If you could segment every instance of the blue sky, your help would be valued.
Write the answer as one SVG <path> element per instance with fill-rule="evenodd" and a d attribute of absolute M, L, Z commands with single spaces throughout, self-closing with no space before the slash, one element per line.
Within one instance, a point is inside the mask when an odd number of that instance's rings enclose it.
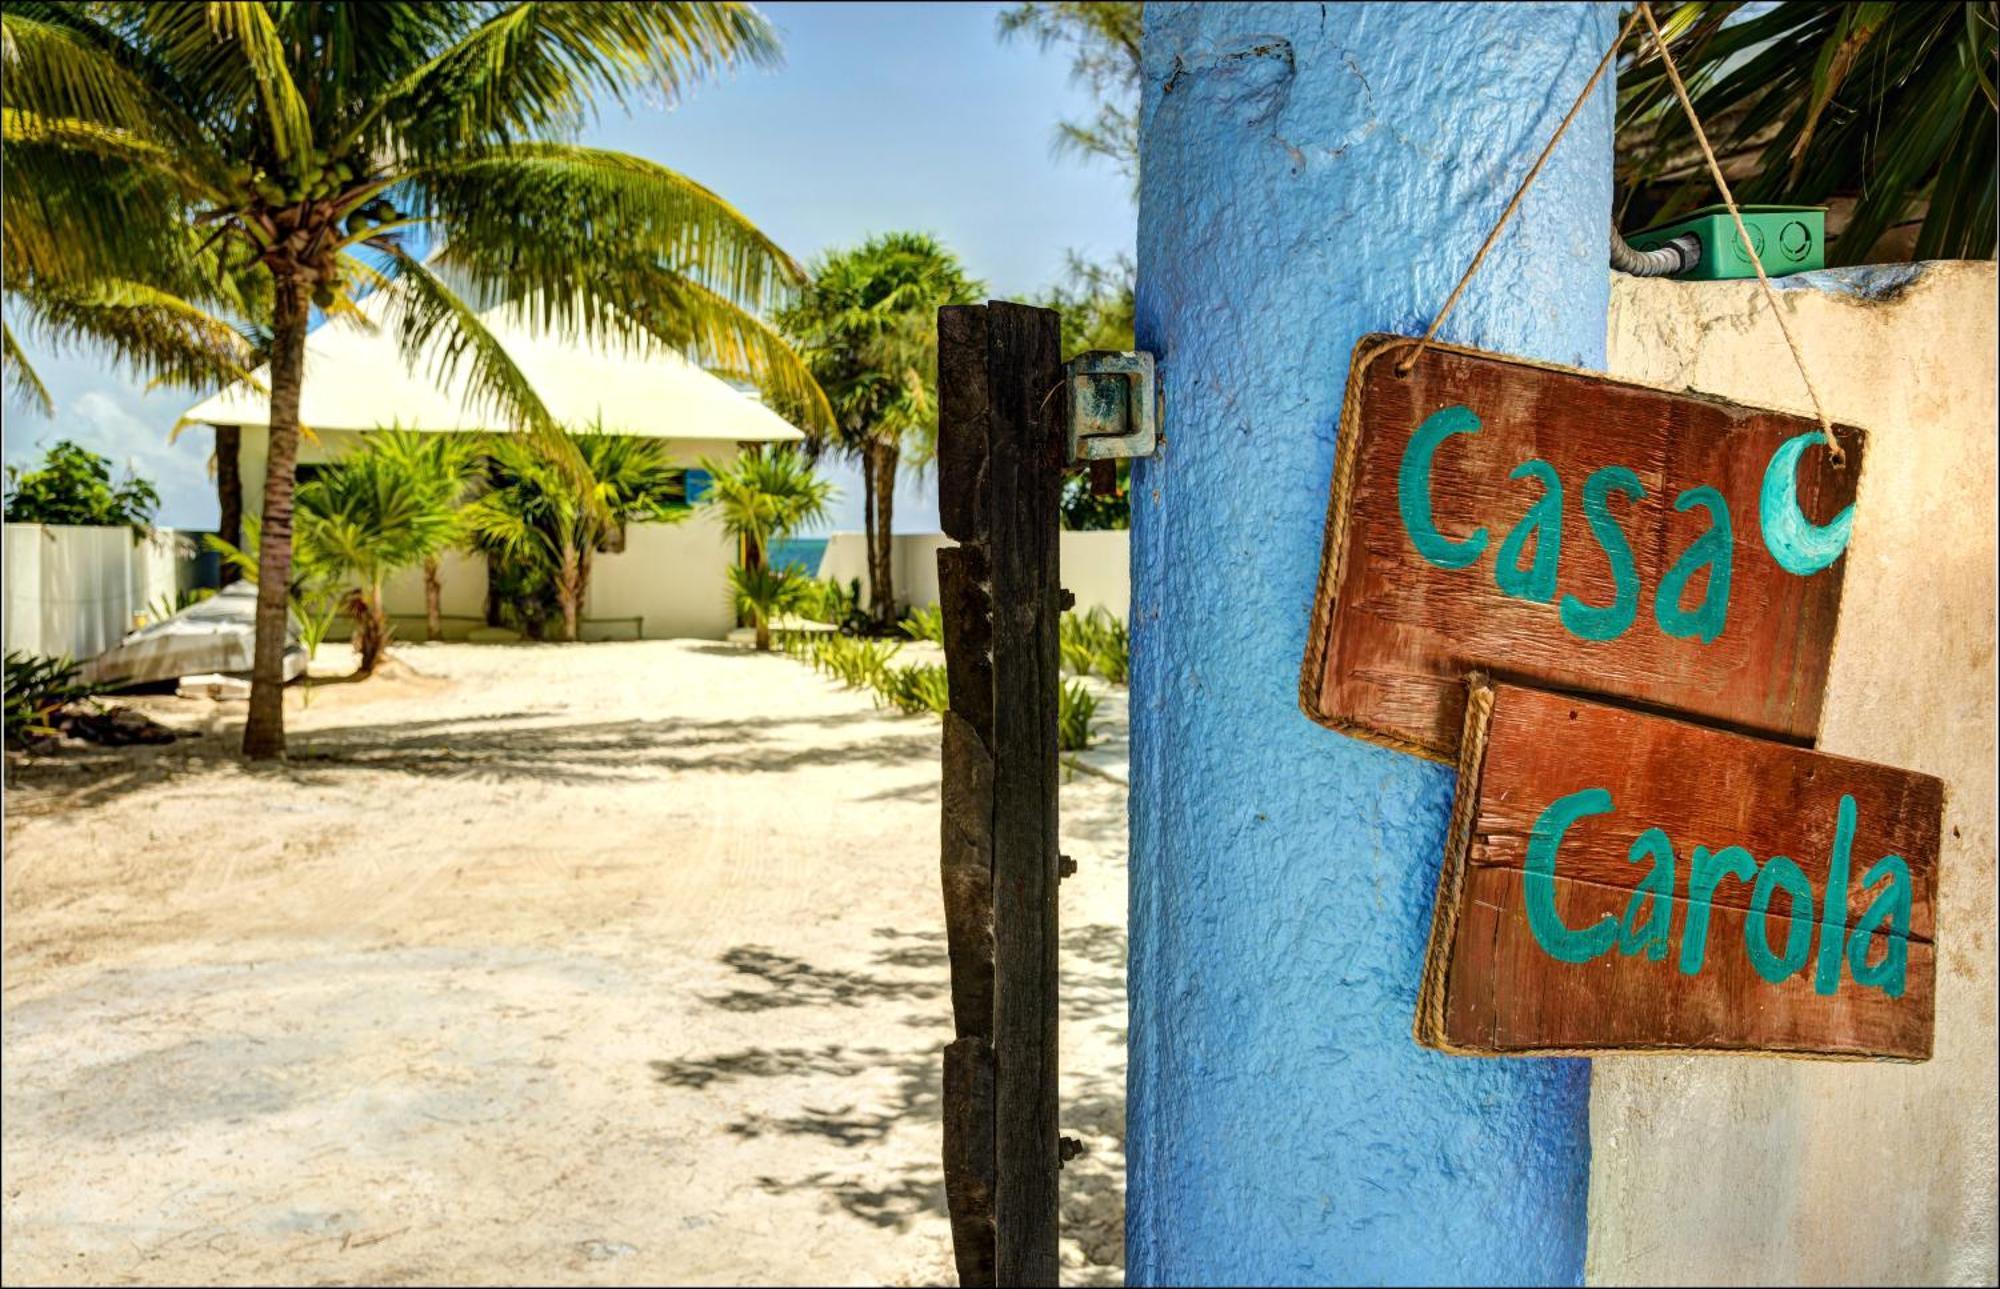
<path fill-rule="evenodd" d="M 932 231 L 955 249 L 996 297 L 1027 296 L 1060 279 L 1066 248 L 1101 258 L 1133 249 L 1135 214 L 1127 182 L 1108 165 L 1051 155 L 1050 140 L 1059 117 L 1089 115 L 1088 93 L 1069 83 L 1067 56 L 1018 39 L 1002 44 L 996 34 L 997 4 L 791 4 L 761 5 L 782 34 L 786 65 L 772 72 L 749 71 L 702 87 L 676 110 L 636 102 L 632 116 L 608 115 L 587 141 L 649 157 L 682 170 L 723 195 L 802 260 L 884 230 Z M 10 465 L 35 459 L 40 445 L 70 437 L 154 480 L 165 499 L 159 522 L 197 528 L 213 526 L 217 506 L 205 466 L 212 442 L 206 428 L 191 429 L 169 446 L 166 433 L 195 395 L 144 389 L 86 353 L 56 356 L 35 348 L 36 365 L 58 403 L 53 422 L 9 403 L 3 449 Z M 898 492 L 896 527 L 907 532 L 936 529 L 935 501 L 925 480 L 906 480 Z M 827 470 L 841 489 L 833 527 L 860 528 L 859 474 L 835 465 Z"/>

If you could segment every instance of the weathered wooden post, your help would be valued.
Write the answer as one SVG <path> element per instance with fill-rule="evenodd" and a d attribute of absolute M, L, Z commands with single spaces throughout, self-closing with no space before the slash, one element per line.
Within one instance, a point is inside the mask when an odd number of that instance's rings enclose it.
<path fill-rule="evenodd" d="M 940 514 L 945 533 L 960 544 L 937 555 L 951 700 L 944 722 L 941 855 L 956 1036 L 944 1055 L 944 1141 L 946 1185 L 962 1284 L 1055 1284 L 1058 1270 L 1057 973 L 1057 628 L 1060 606 L 1057 509 L 1064 466 L 1059 317 L 1049 310 L 996 302 L 940 309 Z"/>

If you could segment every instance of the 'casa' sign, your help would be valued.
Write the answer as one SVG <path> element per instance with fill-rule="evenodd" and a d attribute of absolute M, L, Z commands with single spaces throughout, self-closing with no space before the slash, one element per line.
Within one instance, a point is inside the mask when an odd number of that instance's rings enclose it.
<path fill-rule="evenodd" d="M 1405 375 L 1396 370 L 1413 341 L 1374 335 L 1358 344 L 1352 362 L 1314 617 L 1300 685 L 1305 712 L 1328 726 L 1441 760 L 1456 756 L 1469 670 L 1642 703 L 1802 745 L 1816 738 L 1865 440 L 1859 430 L 1837 427 L 1844 459 L 1836 464 L 1816 424 L 1804 418 L 1449 346 L 1429 346 Z"/>
<path fill-rule="evenodd" d="M 1415 1024 L 1418 1041 L 1447 1051 L 1478 1054 L 1710 1049 L 1920 1060 L 1931 1055 L 1935 966 L 1933 933 L 1943 786 L 1934 778 L 1537 690 L 1472 682 L 1458 786 Z"/>

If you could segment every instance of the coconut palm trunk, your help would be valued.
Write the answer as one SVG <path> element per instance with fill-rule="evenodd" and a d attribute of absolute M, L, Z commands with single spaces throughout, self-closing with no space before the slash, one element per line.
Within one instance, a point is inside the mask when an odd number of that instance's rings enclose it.
<path fill-rule="evenodd" d="M 895 615 L 895 597 L 893 579 L 893 491 L 900 450 L 893 440 L 872 442 L 866 452 L 872 465 L 868 484 L 876 495 L 874 530 L 870 538 L 869 566 L 871 585 L 871 607 L 878 624 L 886 627 L 893 622 Z"/>
<path fill-rule="evenodd" d="M 425 559 L 423 565 L 426 623 L 426 640 L 430 642 L 442 640 L 441 611 L 441 575 L 440 560 L 433 556 Z"/>
<path fill-rule="evenodd" d="M 566 538 L 562 545 L 556 579 L 558 598 L 563 619 L 563 641 L 576 642 L 579 637 L 579 624 L 581 604 L 580 559 L 576 545 L 572 539 Z"/>
<path fill-rule="evenodd" d="M 215 458 L 217 491 L 219 508 L 218 537 L 232 547 L 241 549 L 243 544 L 242 528 L 243 504 L 240 458 L 241 426 L 216 426 L 215 431 Z M 241 570 L 227 560 L 221 566 L 219 581 L 224 587 L 240 578 Z"/>
<path fill-rule="evenodd" d="M 291 567 L 294 488 L 305 349 L 312 287 L 297 273 L 277 276 L 274 286 L 268 456 L 262 509 L 251 694 L 242 750 L 248 759 L 276 759 L 285 754 L 282 702 Z"/>

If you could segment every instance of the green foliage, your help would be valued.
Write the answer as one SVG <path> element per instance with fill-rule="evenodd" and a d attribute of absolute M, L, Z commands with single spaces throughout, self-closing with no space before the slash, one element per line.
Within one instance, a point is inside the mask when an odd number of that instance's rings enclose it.
<path fill-rule="evenodd" d="M 1121 352 L 1137 348 L 1134 335 L 1135 315 L 1136 265 L 1123 254 L 1107 265 L 1092 264 L 1071 251 L 1067 257 L 1069 283 L 1050 289 L 1036 303 L 1061 313 L 1063 354 L 1071 357 L 1094 349 Z M 1083 531 L 1129 528 L 1130 462 L 1116 461 L 1113 493 L 1102 497 L 1093 492 L 1087 472 L 1074 473 L 1065 478 L 1060 501 L 1061 524 L 1066 530 Z"/>
<path fill-rule="evenodd" d="M 4 519 L 9 522 L 145 528 L 161 501 L 152 483 L 132 475 L 114 484 L 109 461 L 66 439 L 47 449 L 41 466 L 24 471 L 14 465 L 5 468 Z"/>
<path fill-rule="evenodd" d="M 729 567 L 728 576 L 732 604 L 736 612 L 759 630 L 761 637 L 766 639 L 773 624 L 779 617 L 797 612 L 806 595 L 809 582 L 794 569 L 775 569 L 767 565 L 748 567 L 739 564 Z"/>
<path fill-rule="evenodd" d="M 943 618 L 941 606 L 911 609 L 900 624 L 902 631 L 913 640 L 934 642 L 941 645 L 943 641 Z"/>
<path fill-rule="evenodd" d="M 52 737 L 56 732 L 51 722 L 64 707 L 99 692 L 98 687 L 77 680 L 78 666 L 68 658 L 48 659 L 10 650 L 4 657 L 4 736 L 7 746 L 18 746 L 35 738 Z"/>
<path fill-rule="evenodd" d="M 1056 0 L 1016 4 L 999 15 L 999 29 L 1003 39 L 1019 34 L 1030 36 L 1044 49 L 1062 45 L 1070 48 L 1072 80 L 1088 88 L 1098 101 L 1097 115 L 1089 121 L 1066 120 L 1057 127 L 1057 149 L 1108 159 L 1137 186 L 1139 160 L 1137 111 L 1141 72 L 1142 5 L 1136 0 Z"/>
<path fill-rule="evenodd" d="M 1135 349 L 1136 289 L 1136 266 L 1131 257 L 1121 254 L 1107 264 L 1091 263 L 1072 250 L 1066 254 L 1067 283 L 1051 288 L 1035 303 L 1061 312 L 1062 347 L 1065 357 L 1096 349 L 1119 352 Z"/>
<path fill-rule="evenodd" d="M 884 684 L 889 665 L 901 648 L 898 643 L 826 633 L 801 633 L 803 637 L 799 653 L 817 670 L 834 678 L 850 689 L 878 689 Z"/>
<path fill-rule="evenodd" d="M 169 0 L 149 5 L 14 3 L 5 8 L 5 285 L 10 297 L 53 302 L 86 298 L 99 284 L 134 284 L 201 309 L 231 303 L 248 322 L 269 320 L 269 291 L 225 292 L 236 274 L 203 273 L 221 262 L 288 279 L 336 317 L 351 313 L 353 292 L 389 280 L 405 281 L 386 318 L 410 354 L 439 337 L 447 369 L 464 364 L 502 423 L 552 429 L 536 395 L 462 300 L 533 302 L 538 321 L 601 339 L 647 338 L 755 379 L 823 421 L 826 406 L 796 357 L 759 317 L 803 278 L 798 266 L 728 204 L 689 178 L 647 160 L 570 143 L 603 99 L 622 105 L 637 86 L 673 98 L 720 69 L 777 60 L 775 33 L 749 4 L 502 3 L 208 4 Z M 404 239 L 414 234 L 440 252 L 453 286 L 408 255 Z"/>
<path fill-rule="evenodd" d="M 818 477 L 810 460 L 788 444 L 765 449 L 745 451 L 727 463 L 704 459 L 701 467 L 711 475 L 711 485 L 701 504 L 717 514 L 729 535 L 746 539 L 755 550 L 765 551 L 773 541 L 825 518 L 834 491 L 833 484 Z"/>
<path fill-rule="evenodd" d="M 1130 528 L 1130 462 L 1123 460 L 1114 461 L 1114 485 L 1111 494 L 1099 496 L 1093 489 L 1087 472 L 1072 473 L 1064 478 L 1059 503 L 1059 517 L 1062 528 L 1069 531 L 1125 530 Z"/>
<path fill-rule="evenodd" d="M 1080 751 L 1088 748 L 1093 740 L 1092 728 L 1098 700 L 1080 681 L 1072 681 L 1063 683 L 1058 692 L 1058 746 L 1061 751 Z"/>
<path fill-rule="evenodd" d="M 145 606 L 144 615 L 149 624 L 163 621 L 188 608 L 212 597 L 215 593 L 214 589 L 203 587 L 177 589 L 174 593 L 163 593 Z"/>
<path fill-rule="evenodd" d="M 949 693 L 946 670 L 943 665 L 919 663 L 890 669 L 883 674 L 878 692 L 882 700 L 905 714 L 929 713 L 942 715 L 949 707 Z"/>
<path fill-rule="evenodd" d="M 1658 6 L 1662 28 L 1719 158 L 1749 160 L 1747 177 L 1731 181 L 1735 197 L 1745 203 L 1819 204 L 1853 197 L 1853 212 L 1829 248 L 1829 264 L 1865 263 L 1886 233 L 1906 221 L 1921 221 L 1913 258 L 1993 257 L 1995 246 L 1995 58 L 2000 9 L 1995 3 L 1794 3 L 1766 6 L 1698 1 Z M 1622 225 L 1640 228 L 1720 200 L 1661 62 L 1647 41 L 1619 74 L 1618 177 L 1630 203 Z"/>
<path fill-rule="evenodd" d="M 563 638 L 575 640 L 594 554 L 611 547 L 629 521 L 676 522 L 686 517 L 685 472 L 670 464 L 660 440 L 592 431 L 563 435 L 564 442 L 556 451 L 537 441 L 504 436 L 490 441 L 486 491 L 464 509 L 463 524 L 474 549 L 501 557 L 498 588 L 520 627 L 539 638 L 550 620 L 560 618 Z"/>
<path fill-rule="evenodd" d="M 873 627 L 873 621 L 860 606 L 859 578 L 852 579 L 844 586 L 833 578 L 811 580 L 807 583 L 798 612 L 801 617 L 833 626 L 850 635 L 867 634 Z"/>
<path fill-rule="evenodd" d="M 1129 679 L 1129 635 L 1127 626 L 1100 605 L 1083 615 L 1064 613 L 1058 622 L 1058 646 L 1062 666 L 1076 676 L 1096 675 L 1115 684 L 1126 685 Z"/>
<path fill-rule="evenodd" d="M 832 430 L 814 433 L 814 450 L 830 446 L 860 461 L 864 492 L 864 528 L 870 554 L 872 610 L 884 628 L 893 620 L 894 593 L 888 549 L 899 457 L 906 454 L 920 467 L 934 455 L 936 438 L 936 312 L 942 306 L 978 301 L 985 289 L 936 238 L 921 233 L 896 233 L 870 238 L 859 247 L 830 254 L 816 264 L 809 287 L 796 304 L 779 315 L 779 326 L 793 340 L 829 403 L 833 418 Z"/>
<path fill-rule="evenodd" d="M 936 311 L 940 306 L 978 301 L 985 285 L 969 276 L 955 255 L 929 234 L 904 232 L 871 237 L 858 247 L 825 255 L 813 267 L 810 283 L 799 299 L 779 315 L 779 326 L 791 337 L 830 403 L 834 418 L 831 442 L 843 450 L 856 453 L 870 441 L 909 442 L 918 453 L 935 435 Z"/>

